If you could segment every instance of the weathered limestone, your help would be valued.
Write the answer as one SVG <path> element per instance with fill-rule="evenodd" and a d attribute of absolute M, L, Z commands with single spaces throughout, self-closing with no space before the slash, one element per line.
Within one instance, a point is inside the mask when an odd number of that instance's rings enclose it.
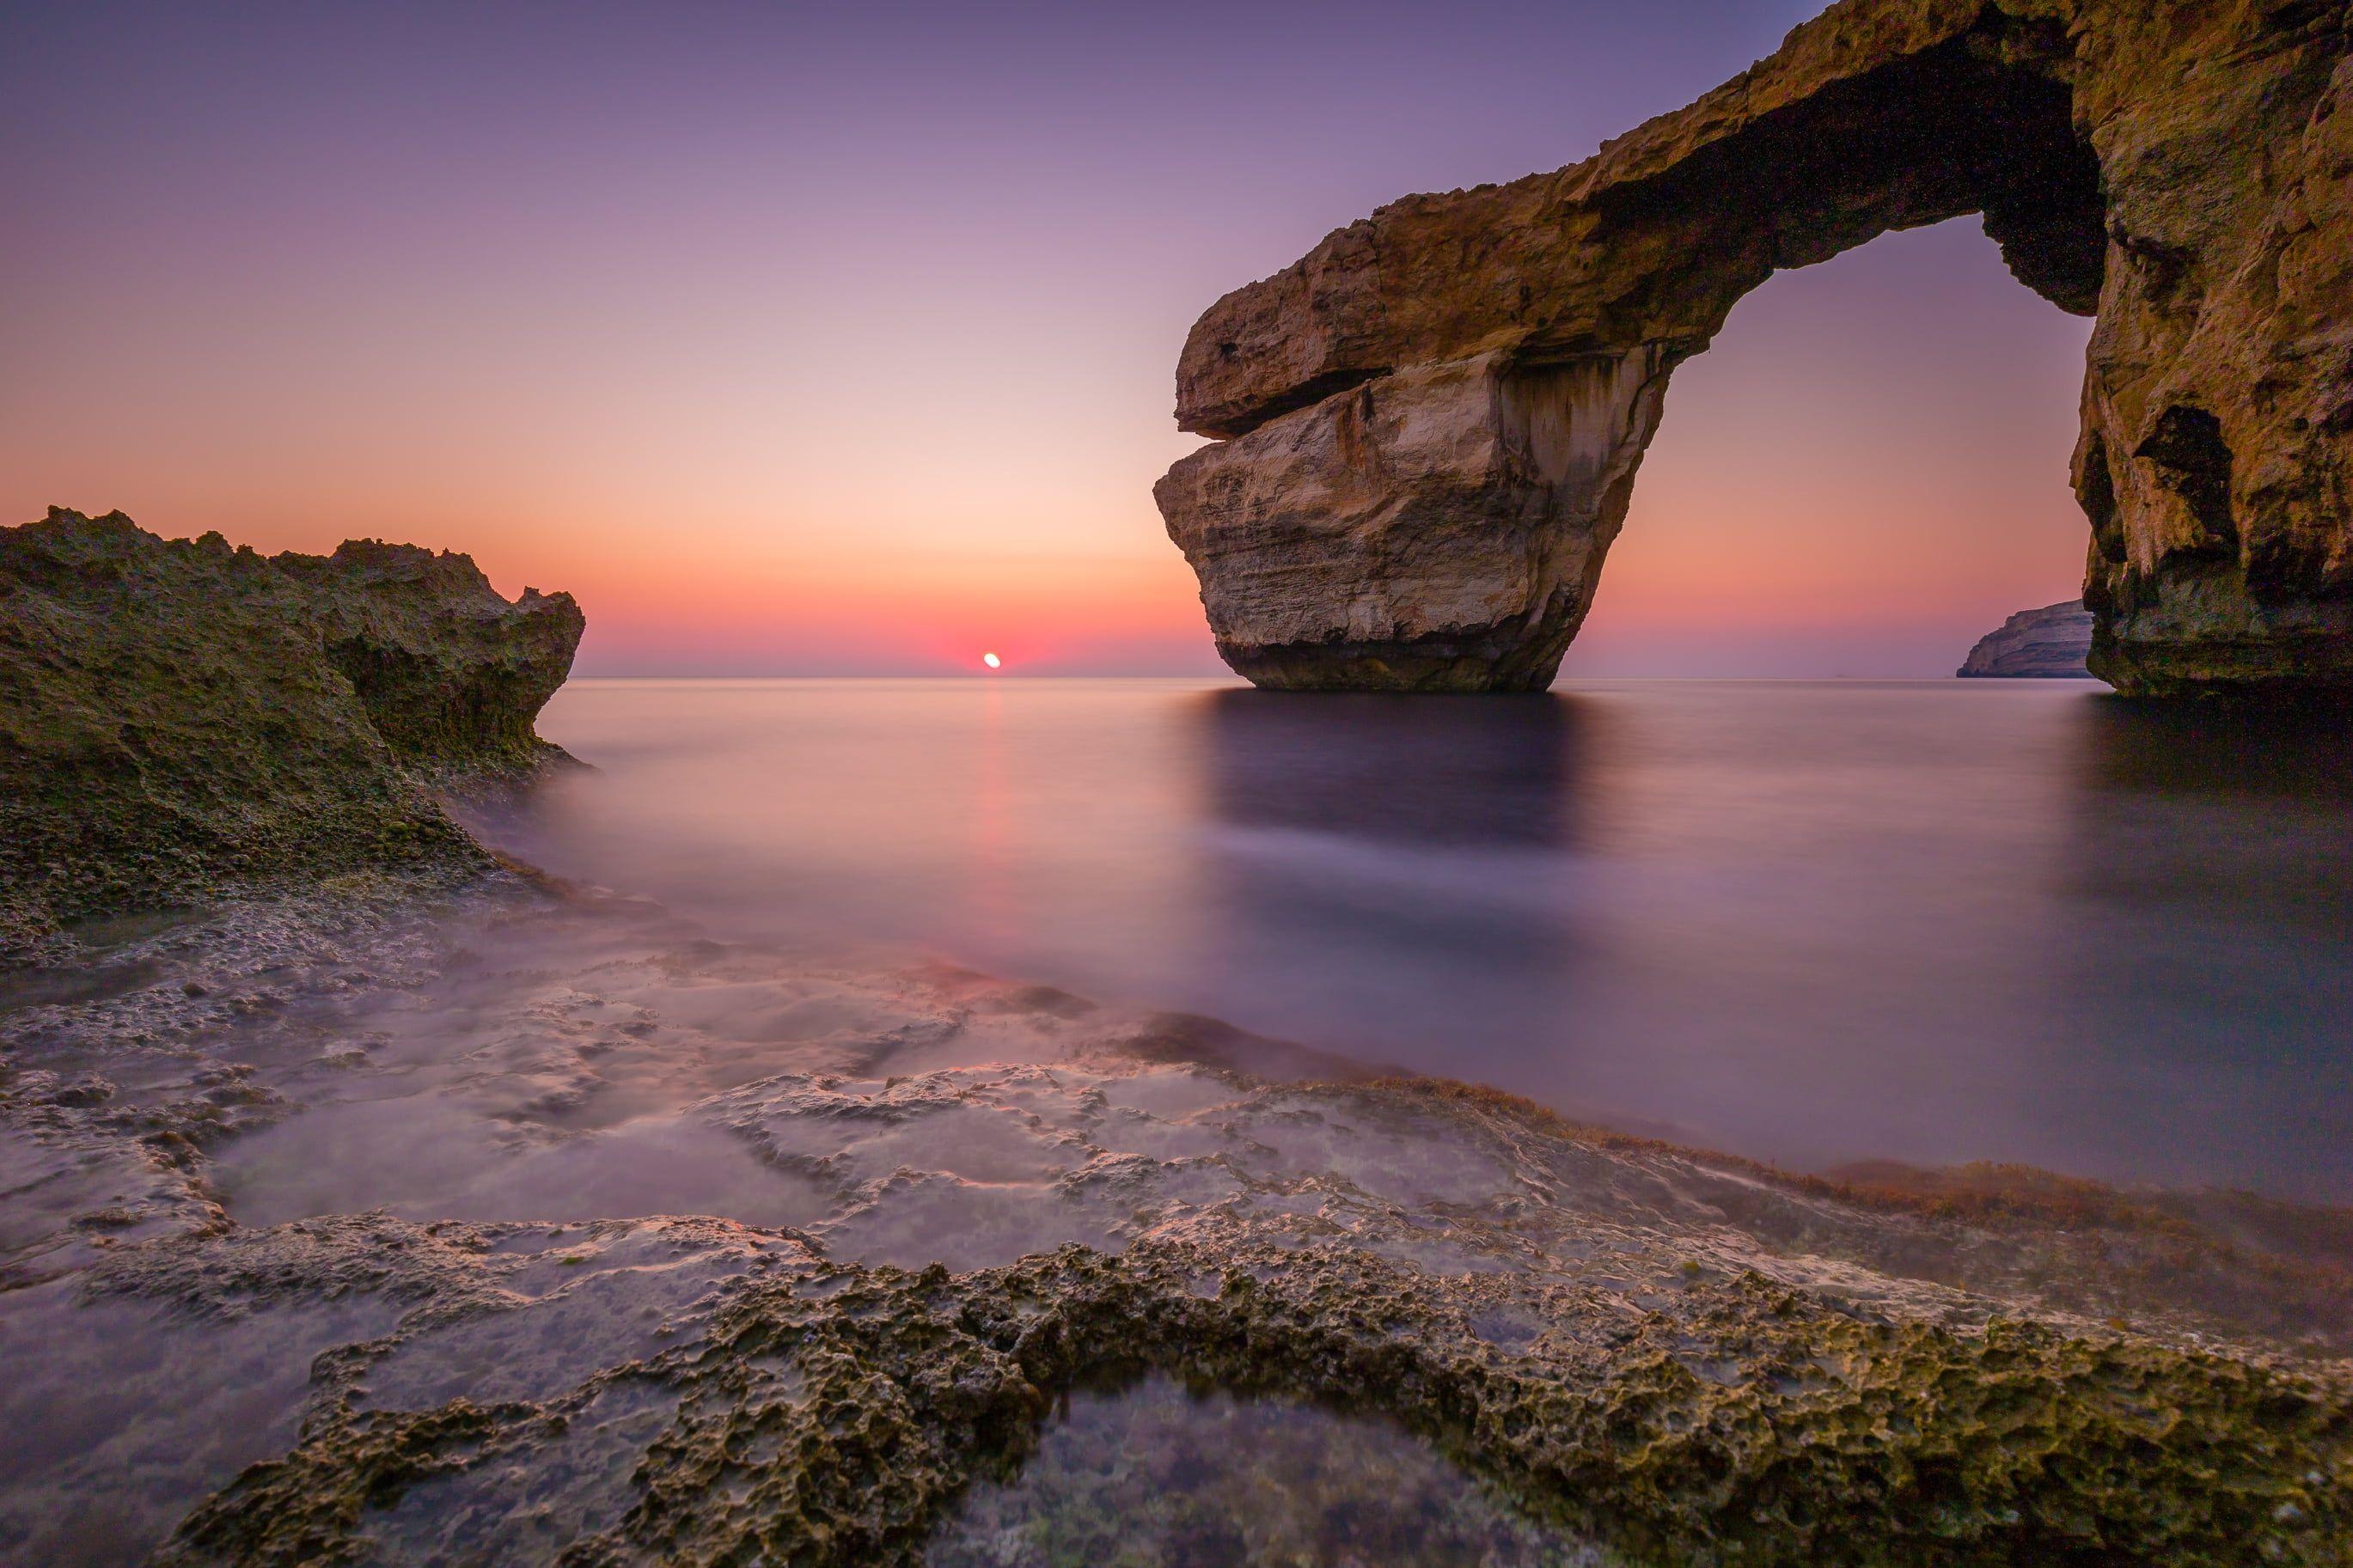
<path fill-rule="evenodd" d="M 2087 666 L 2094 617 L 2078 600 L 2017 613 L 1974 645 L 1957 674 L 1959 678 L 2016 679 L 2020 678 L 2083 679 L 2090 675 Z"/>
<path fill-rule="evenodd" d="M 2343 478 L 2353 424 L 2352 119 L 2347 5 L 2293 0 L 1843 0 L 1733 83 L 1619 140 L 1581 165 L 1497 186 L 1406 198 L 1331 236 L 1293 268 L 1220 300 L 1192 330 L 1178 369 L 1178 423 L 1220 442 L 1180 461 L 1155 489 L 1171 535 L 1196 568 L 1221 653 L 1262 686 L 1515 690 L 1545 686 L 1585 616 L 1675 365 L 1707 347 L 1736 300 L 1778 269 L 1816 263 L 1885 232 L 1978 213 L 2019 279 L 2069 312 L 2095 315 L 2074 484 L 2093 526 L 2085 601 L 2098 619 L 2093 669 L 2127 692 L 2353 687 L 2353 544 Z"/>

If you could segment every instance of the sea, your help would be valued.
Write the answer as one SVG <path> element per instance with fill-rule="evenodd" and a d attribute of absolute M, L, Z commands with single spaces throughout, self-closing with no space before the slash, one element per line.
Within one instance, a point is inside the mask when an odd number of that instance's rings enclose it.
<path fill-rule="evenodd" d="M 862 961 L 931 959 L 1118 1004 L 1180 1011 L 1373 1067 L 1474 1081 L 1531 1098 L 1571 1116 L 1814 1173 L 1877 1161 L 2020 1163 L 2121 1184 L 2234 1188 L 2309 1204 L 2353 1203 L 2353 742 L 2342 725 L 2213 708 L 2153 711 L 2090 681 L 1571 681 L 1538 697 L 1269 694 L 1220 679 L 944 679 L 574 680 L 546 708 L 540 729 L 586 764 L 475 825 L 503 850 L 570 882 L 651 899 L 713 931 Z"/>

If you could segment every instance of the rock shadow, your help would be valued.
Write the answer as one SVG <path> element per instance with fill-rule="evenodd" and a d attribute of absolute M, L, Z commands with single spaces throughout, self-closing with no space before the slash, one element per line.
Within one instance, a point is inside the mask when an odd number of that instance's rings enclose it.
<path fill-rule="evenodd" d="M 1223 690 L 1211 695 L 1203 709 L 1211 811 L 1219 822 L 1238 827 L 1303 830 L 1404 847 L 1569 848 L 1577 838 L 1577 773 L 1591 747 L 1594 718 L 1578 699 L 1545 693 L 1476 701 L 1455 696 Z"/>
<path fill-rule="evenodd" d="M 1581 947 L 1575 914 L 1588 880 L 1580 856 L 1598 719 L 1580 699 L 1553 696 L 1482 697 L 1219 691 L 1199 708 L 1205 805 L 1197 962 L 1255 1027 L 1354 1054 L 1434 1069 L 1433 1042 L 1442 1042 L 1451 1071 L 1484 1079 L 1546 1037 L 1572 997 Z"/>

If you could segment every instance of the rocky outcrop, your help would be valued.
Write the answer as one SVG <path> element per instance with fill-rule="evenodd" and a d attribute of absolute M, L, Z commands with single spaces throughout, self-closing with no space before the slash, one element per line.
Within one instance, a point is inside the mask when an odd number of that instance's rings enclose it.
<path fill-rule="evenodd" d="M 185 901 L 226 882 L 467 856 L 472 848 L 429 796 L 427 784 L 529 768 L 555 752 L 532 732 L 533 717 L 566 677 L 584 618 L 568 595 L 501 598 L 468 557 L 374 542 L 348 542 L 331 556 L 261 556 L 213 534 L 167 542 L 116 513 L 96 518 L 54 509 L 44 521 L 0 531 L 0 950 L 69 919 Z"/>
<path fill-rule="evenodd" d="M 2064 310 L 2094 316 L 2074 485 L 2092 526 L 2085 602 L 2097 619 L 2092 668 L 2132 693 L 2353 687 L 2353 542 L 2344 479 L 2353 429 L 2352 119 L 2347 5 L 2298 0 L 1843 0 L 1736 80 L 1567 169 L 1497 186 L 1407 198 L 1330 236 L 1298 264 L 1218 301 L 1191 331 L 1178 368 L 1178 423 L 1219 443 L 1182 459 L 1155 489 L 1170 532 L 1197 571 L 1221 654 L 1261 686 L 1513 690 L 1545 686 L 1586 615 L 1676 365 L 1707 348 L 1736 301 L 1778 269 L 1820 262 L 1884 232 L 1978 213 L 2017 278 Z"/>
<path fill-rule="evenodd" d="M 2000 628 L 1978 641 L 1957 673 L 1959 678 L 2021 678 L 2083 679 L 2090 675 L 2087 662 L 2094 634 L 2094 617 L 2080 602 L 2071 601 L 2014 614 Z"/>

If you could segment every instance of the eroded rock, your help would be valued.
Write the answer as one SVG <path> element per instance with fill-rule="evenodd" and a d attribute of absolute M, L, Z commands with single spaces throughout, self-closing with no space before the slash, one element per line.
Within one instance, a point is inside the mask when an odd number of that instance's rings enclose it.
<path fill-rule="evenodd" d="M 1335 1243 L 1233 1240 L 1213 1246 L 1173 1240 L 1113 1257 L 1076 1247 L 977 1274 L 839 1268 L 788 1245 L 667 1321 L 677 1342 L 535 1399 L 458 1397 L 428 1407 L 362 1410 L 340 1394 L 397 1364 L 416 1329 L 379 1339 L 328 1370 L 302 1440 L 280 1459 L 254 1467 L 188 1518 L 162 1562 L 259 1563 L 376 1559 L 386 1537 L 457 1542 L 499 1561 L 583 1563 L 915 1563 L 950 1502 L 977 1478 L 1006 1476 L 1029 1450 L 1055 1395 L 1084 1379 L 1142 1370 L 1376 1410 L 1442 1442 L 1543 1513 L 1639 1561 L 1870 1563 L 2149 1561 L 2329 1563 L 2344 1529 L 2348 1436 L 2341 1394 L 2302 1377 L 2119 1338 L 2086 1339 L 2008 1321 L 1971 1332 L 1873 1317 L 1756 1277 L 1701 1277 L 1637 1293 L 1521 1274 L 1434 1276 Z M 590 1249 L 633 1238 L 681 1258 L 718 1247 L 750 1264 L 745 1243 L 674 1226 L 590 1237 Z M 579 1533 L 548 1542 L 524 1503 L 553 1484 Z M 1507 1346 L 1480 1337 L 1473 1324 L 1508 1316 L 1535 1328 Z M 594 1490 L 574 1486 L 585 1437 L 596 1447 Z M 545 1263 L 504 1252 L 485 1260 L 494 1276 Z M 522 1300 L 470 1312 L 525 1314 L 543 1309 Z"/>
<path fill-rule="evenodd" d="M 1219 300 L 1192 330 L 1178 368 L 1178 423 L 1219 442 L 1178 462 L 1155 491 L 1172 535 L 1197 571 L 1219 648 L 1236 669 L 1267 687 L 1517 690 L 1546 685 L 1586 615 L 1675 365 L 1707 348 L 1736 302 L 1777 269 L 1816 263 L 1885 232 L 1978 213 L 2019 279 L 2069 312 L 2094 315 L 2074 481 L 2093 529 L 2085 600 L 2097 619 L 2092 669 L 2126 692 L 2353 689 L 2353 540 L 2343 477 L 2353 428 L 2353 245 L 2347 13 L 2341 5 L 2098 0 L 1843 0 L 1732 83 L 1610 143 L 1581 165 L 1496 186 L 1405 198 L 1329 237 L 1297 265 Z"/>
<path fill-rule="evenodd" d="M 530 769 L 556 752 L 532 732 L 533 719 L 566 676 L 584 620 L 568 595 L 501 599 L 467 557 L 369 542 L 348 542 L 330 557 L 259 555 L 214 535 L 165 542 L 116 513 L 96 518 L 54 508 L 44 521 L 0 531 L 0 956 L 65 921 L 194 902 L 227 884 L 375 868 L 482 864 L 480 855 L 429 796 L 427 784 Z"/>

